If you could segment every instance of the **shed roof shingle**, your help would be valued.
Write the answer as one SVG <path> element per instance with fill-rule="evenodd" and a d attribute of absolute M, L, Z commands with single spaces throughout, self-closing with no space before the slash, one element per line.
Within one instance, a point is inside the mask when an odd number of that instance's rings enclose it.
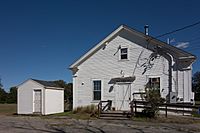
<path fill-rule="evenodd" d="M 60 87 L 53 81 L 45 81 L 43 80 L 31 79 L 46 87 Z"/>

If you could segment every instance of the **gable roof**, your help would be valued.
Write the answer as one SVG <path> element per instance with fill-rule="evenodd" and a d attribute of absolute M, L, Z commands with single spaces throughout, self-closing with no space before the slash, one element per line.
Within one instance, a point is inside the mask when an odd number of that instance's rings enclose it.
<path fill-rule="evenodd" d="M 117 36 L 120 31 L 124 30 L 130 34 L 132 35 L 136 35 L 147 40 L 151 41 L 151 43 L 156 45 L 157 47 L 158 45 L 162 47 L 166 50 L 172 53 L 177 54 L 175 55 L 179 58 L 177 59 L 189 59 L 193 61 L 196 60 L 196 56 L 181 49 L 174 46 L 168 44 L 151 36 L 147 35 L 146 35 L 142 32 L 138 31 L 135 29 L 129 27 L 125 25 L 122 25 L 120 26 L 105 38 L 101 41 L 95 46 L 91 49 L 85 54 L 77 60 L 72 64 L 71 64 L 69 68 L 72 69 L 77 67 L 83 62 L 91 56 L 97 51 L 104 45 L 108 45 L 106 44 L 111 40 L 116 36 Z"/>
<path fill-rule="evenodd" d="M 30 79 L 44 86 L 45 87 L 52 87 L 61 88 L 53 81 L 46 81 L 42 80 L 32 79 Z"/>

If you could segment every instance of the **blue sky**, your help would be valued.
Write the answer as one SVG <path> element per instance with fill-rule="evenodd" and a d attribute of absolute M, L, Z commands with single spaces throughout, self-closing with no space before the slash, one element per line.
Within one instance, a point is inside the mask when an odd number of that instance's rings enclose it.
<path fill-rule="evenodd" d="M 196 0 L 185 1 L 181 0 L 168 0 L 164 1 L 154 0 L 149 1 L 115 0 L 112 1 L 104 0 L 38 0 L 8 0 L 4 1 L 0 1 L 0 74 L 4 88 L 8 90 L 12 86 L 17 85 L 29 78 L 33 78 L 47 80 L 53 80 L 62 79 L 68 82 L 72 81 L 71 73 L 68 69 L 69 65 L 83 54 L 89 49 L 100 41 L 121 24 L 125 24 L 138 30 L 143 31 L 145 23 L 150 26 L 150 35 L 155 36 L 196 22 L 200 20 L 200 7 L 199 9 L 200 1 Z M 200 58 L 200 24 L 192 28 L 166 36 L 160 39 L 164 41 L 169 37 L 172 45 L 178 45 Z M 199 70 L 200 61 L 198 59 L 194 64 L 193 68 L 195 72 Z"/>

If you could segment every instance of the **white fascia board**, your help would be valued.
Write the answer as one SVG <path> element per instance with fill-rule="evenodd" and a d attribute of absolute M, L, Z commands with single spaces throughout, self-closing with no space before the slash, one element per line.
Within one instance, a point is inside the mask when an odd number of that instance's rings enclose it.
<path fill-rule="evenodd" d="M 29 81 L 32 81 L 42 87 L 45 87 L 43 85 L 35 81 L 30 78 L 31 79 L 28 79 L 23 82 L 17 86 L 15 87 L 19 88 L 20 87 L 25 83 Z"/>
<path fill-rule="evenodd" d="M 96 46 L 91 49 L 85 54 L 71 65 L 70 65 L 69 69 L 77 68 L 79 64 L 85 60 L 97 51 L 101 46 L 107 42 L 109 42 L 111 38 L 115 35 L 120 31 L 123 29 L 124 29 L 130 32 L 131 33 L 132 33 L 143 38 L 152 42 L 152 44 L 158 45 L 162 47 L 166 47 L 170 49 L 172 49 L 178 52 L 182 52 L 191 55 L 187 57 L 184 58 L 191 59 L 196 59 L 196 57 L 190 53 L 187 52 L 175 47 L 175 46 L 170 45 L 169 47 L 168 44 L 150 36 L 145 35 L 142 33 L 134 29 L 127 27 L 129 26 L 122 25 L 120 26 L 114 31 L 99 43 Z M 179 58 L 181 58 L 180 56 Z"/>
<path fill-rule="evenodd" d="M 179 57 L 179 59 L 196 59 L 196 57 L 194 56 L 190 56 L 186 57 Z"/>
<path fill-rule="evenodd" d="M 64 90 L 64 88 L 54 87 L 52 87 L 44 86 L 45 89 L 49 89 L 60 90 Z"/>
<path fill-rule="evenodd" d="M 100 47 L 108 41 L 115 35 L 125 27 L 122 25 L 119 27 L 114 31 L 110 34 L 104 39 L 100 42 L 94 47 L 91 49 L 85 54 L 75 62 L 71 65 L 70 66 L 69 68 L 72 69 L 78 66 L 80 62 L 81 62 L 89 57 L 91 57 L 89 56 L 96 52 L 96 49 L 97 51 L 99 47 Z"/>

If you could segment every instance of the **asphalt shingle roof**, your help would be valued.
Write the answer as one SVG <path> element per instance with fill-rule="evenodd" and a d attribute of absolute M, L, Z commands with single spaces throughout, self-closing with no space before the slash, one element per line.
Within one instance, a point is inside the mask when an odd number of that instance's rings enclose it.
<path fill-rule="evenodd" d="M 53 81 L 46 81 L 42 80 L 32 79 L 33 80 L 44 86 L 49 87 L 60 87 Z"/>

